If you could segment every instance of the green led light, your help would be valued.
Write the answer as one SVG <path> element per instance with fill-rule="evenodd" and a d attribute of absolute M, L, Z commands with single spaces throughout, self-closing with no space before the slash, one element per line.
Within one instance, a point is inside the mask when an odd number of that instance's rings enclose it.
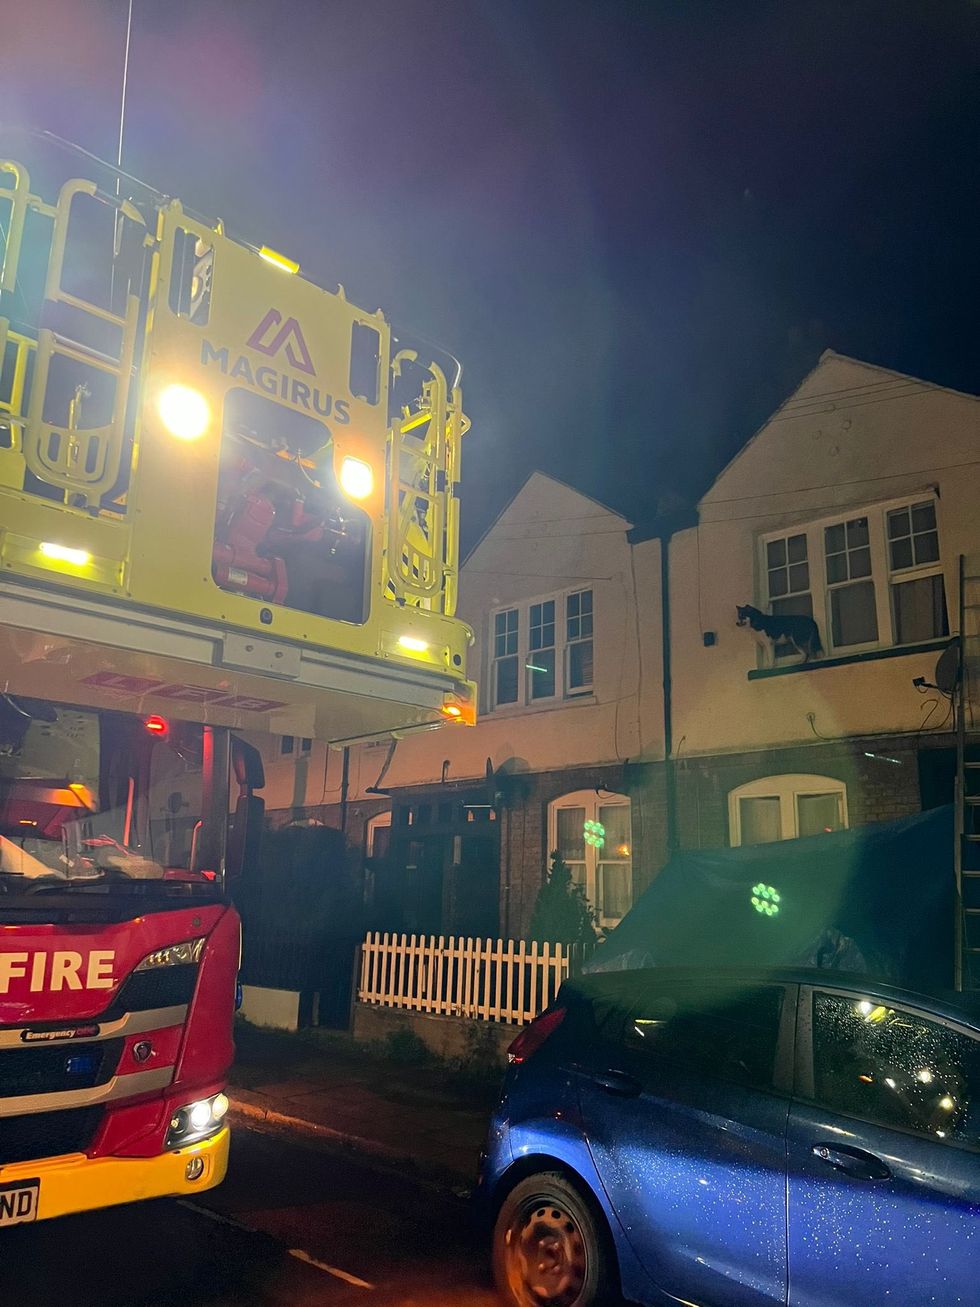
<path fill-rule="evenodd" d="M 758 913 L 771 917 L 778 915 L 780 908 L 780 896 L 774 887 L 760 883 L 753 886 L 751 901 L 753 907 Z"/>
<path fill-rule="evenodd" d="M 586 844 L 592 847 L 599 849 L 603 848 L 605 841 L 605 829 L 602 823 L 597 821 L 587 820 L 584 824 L 584 839 Z"/>

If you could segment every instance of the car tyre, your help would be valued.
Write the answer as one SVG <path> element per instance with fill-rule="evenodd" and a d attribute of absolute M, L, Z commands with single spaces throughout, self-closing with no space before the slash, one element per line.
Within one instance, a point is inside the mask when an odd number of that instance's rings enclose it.
<path fill-rule="evenodd" d="M 607 1232 L 591 1202 L 560 1172 L 542 1172 L 523 1179 L 508 1194 L 502 1204 L 494 1227 L 492 1248 L 494 1280 L 499 1294 L 510 1307 L 607 1307 L 618 1300 Z"/>

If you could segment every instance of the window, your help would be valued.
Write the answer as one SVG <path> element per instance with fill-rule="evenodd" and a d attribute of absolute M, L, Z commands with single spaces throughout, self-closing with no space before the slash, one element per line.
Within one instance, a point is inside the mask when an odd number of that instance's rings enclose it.
<path fill-rule="evenodd" d="M 518 648 L 519 644 L 519 614 L 516 608 L 494 614 L 494 642 L 492 679 L 494 696 L 494 707 L 518 702 L 519 678 Z"/>
<path fill-rule="evenodd" d="M 835 779 L 816 775 L 788 774 L 754 781 L 732 791 L 729 796 L 729 825 L 732 846 L 761 844 L 844 829 L 847 825 L 846 786 Z"/>
<path fill-rule="evenodd" d="M 566 595 L 566 689 L 569 694 L 581 693 L 591 689 L 593 684 L 593 594 L 591 590 L 585 590 Z"/>
<path fill-rule="evenodd" d="M 392 819 L 391 811 L 380 813 L 369 819 L 366 825 L 365 856 L 369 858 L 386 858 L 390 850 Z"/>
<path fill-rule="evenodd" d="M 690 1074 L 718 1078 L 760 1089 L 772 1088 L 775 1059 L 784 994 L 782 987 L 774 986 L 733 992 L 730 988 L 707 985 L 692 989 L 655 983 L 630 1015 L 625 1027 L 625 1042 L 640 1054 L 654 1075 L 664 1064 Z"/>
<path fill-rule="evenodd" d="M 568 865 L 574 878 L 584 889 L 588 900 L 598 913 L 601 926 L 606 929 L 617 923 L 632 905 L 632 860 L 630 799 L 622 795 L 605 795 L 590 789 L 566 795 L 552 802 L 549 809 L 549 850 L 558 850 Z"/>
<path fill-rule="evenodd" d="M 766 604 L 773 615 L 806 615 L 815 618 L 827 652 L 850 652 L 882 646 L 913 643 L 946 637 L 949 629 L 942 572 L 936 499 L 922 497 L 909 501 L 895 502 L 765 538 L 761 541 Z M 777 658 L 796 651 L 779 648 Z"/>
<path fill-rule="evenodd" d="M 281 737 L 280 746 L 280 752 L 283 756 L 292 754 L 294 751 L 295 737 L 291 735 L 285 735 Z"/>
<path fill-rule="evenodd" d="M 955 1144 L 980 1147 L 980 1040 L 970 1034 L 908 1009 L 893 1009 L 875 999 L 816 992 L 813 997 L 813 1062 L 815 1099 L 831 1109 L 890 1127 L 908 1130 Z"/>
<path fill-rule="evenodd" d="M 530 605 L 529 614 L 529 660 L 526 667 L 530 674 L 529 695 L 530 700 L 555 697 L 555 600 L 548 600 Z"/>
<path fill-rule="evenodd" d="M 593 590 L 587 589 L 536 600 L 520 608 L 510 608 L 494 613 L 491 620 L 491 708 L 529 705 L 590 694 L 593 688 Z"/>
<path fill-rule="evenodd" d="M 891 596 L 896 643 L 901 644 L 926 640 L 947 635 L 949 630 L 939 549 L 938 527 L 934 501 L 922 501 L 889 512 L 887 526 Z"/>

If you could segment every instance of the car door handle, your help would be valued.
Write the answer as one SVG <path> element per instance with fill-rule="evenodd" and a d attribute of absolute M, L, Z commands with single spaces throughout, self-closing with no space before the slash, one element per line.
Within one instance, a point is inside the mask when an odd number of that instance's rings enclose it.
<path fill-rule="evenodd" d="M 637 1078 L 627 1073 L 613 1069 L 607 1069 L 599 1071 L 588 1072 L 588 1078 L 598 1087 L 613 1095 L 625 1097 L 638 1097 L 642 1091 L 642 1084 Z"/>
<path fill-rule="evenodd" d="M 867 1151 L 838 1144 L 826 1143 L 815 1143 L 812 1149 L 813 1155 L 830 1166 L 854 1178 L 871 1181 L 891 1179 L 892 1172 L 880 1159 Z"/>

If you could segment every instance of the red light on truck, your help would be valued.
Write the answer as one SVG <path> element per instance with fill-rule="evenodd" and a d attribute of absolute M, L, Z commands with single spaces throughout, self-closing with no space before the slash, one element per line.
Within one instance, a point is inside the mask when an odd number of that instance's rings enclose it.
<path fill-rule="evenodd" d="M 169 725 L 166 719 L 157 715 L 150 715 L 144 721 L 144 727 L 150 733 L 162 737 L 166 736 L 169 731 Z"/>

